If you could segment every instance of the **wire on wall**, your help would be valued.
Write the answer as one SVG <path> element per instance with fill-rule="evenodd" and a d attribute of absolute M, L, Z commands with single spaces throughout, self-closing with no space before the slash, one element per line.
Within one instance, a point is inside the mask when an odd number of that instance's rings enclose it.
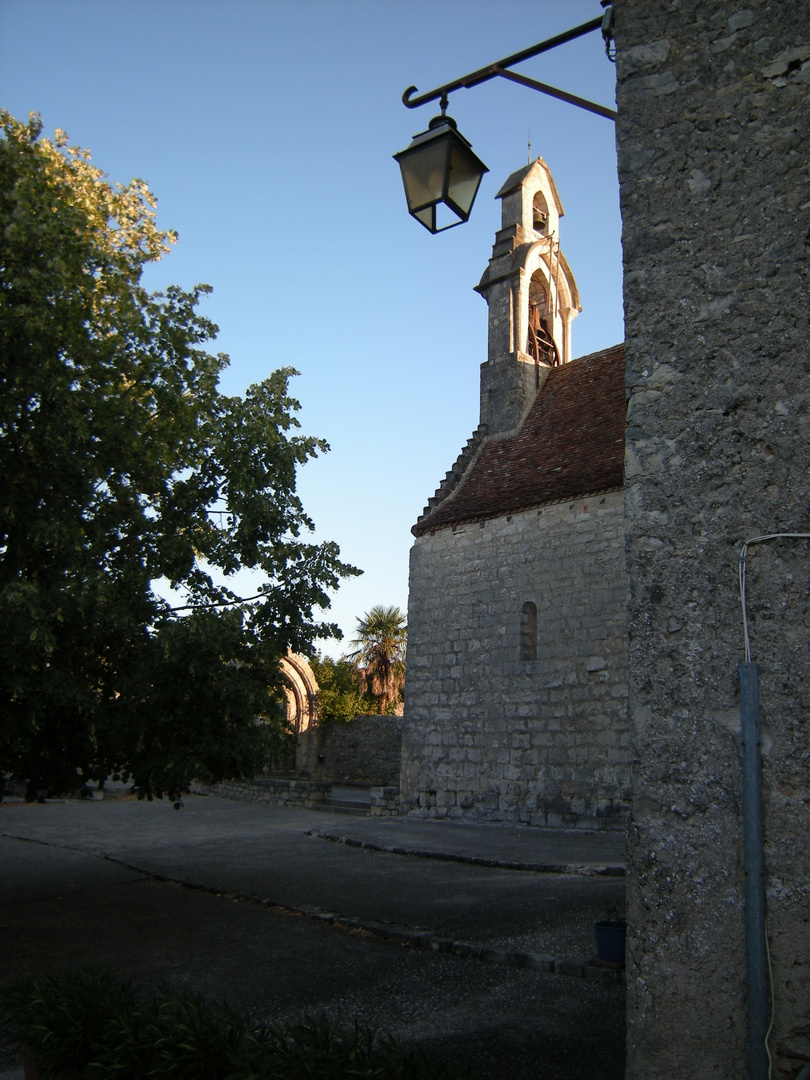
<path fill-rule="evenodd" d="M 786 532 L 782 533 L 765 534 L 745 541 L 741 549 L 739 565 L 739 581 L 743 626 L 745 662 L 751 663 L 751 655 L 746 608 L 746 561 L 748 548 L 753 544 L 785 538 L 800 539 L 810 539 L 810 533 L 800 533 Z"/>

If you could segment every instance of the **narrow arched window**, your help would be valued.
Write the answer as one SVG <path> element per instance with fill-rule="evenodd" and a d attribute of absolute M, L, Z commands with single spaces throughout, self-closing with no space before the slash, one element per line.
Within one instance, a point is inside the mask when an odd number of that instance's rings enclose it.
<path fill-rule="evenodd" d="M 526 661 L 537 660 L 537 607 L 533 602 L 528 601 L 521 607 L 520 636 L 520 659 Z"/>

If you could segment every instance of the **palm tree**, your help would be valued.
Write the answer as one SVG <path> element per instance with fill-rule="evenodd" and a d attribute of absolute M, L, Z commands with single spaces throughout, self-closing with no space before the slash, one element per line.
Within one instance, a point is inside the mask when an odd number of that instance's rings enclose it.
<path fill-rule="evenodd" d="M 405 677 L 406 617 L 398 607 L 373 606 L 357 623 L 355 636 L 351 644 L 357 647 L 349 656 L 356 666 L 364 692 L 369 692 L 377 699 L 379 715 L 383 714 L 398 701 Z"/>

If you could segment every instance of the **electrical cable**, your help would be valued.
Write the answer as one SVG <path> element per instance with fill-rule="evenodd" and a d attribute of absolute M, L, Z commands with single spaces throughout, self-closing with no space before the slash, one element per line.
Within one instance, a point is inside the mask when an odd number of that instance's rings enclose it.
<path fill-rule="evenodd" d="M 764 1041 L 765 1049 L 768 1061 L 768 1080 L 772 1078 L 773 1061 L 768 1042 L 770 1036 L 774 1025 L 775 1015 L 775 994 L 774 990 L 771 957 L 767 929 L 767 922 L 766 920 L 764 937 L 770 994 L 770 1021 L 764 1037 Z"/>

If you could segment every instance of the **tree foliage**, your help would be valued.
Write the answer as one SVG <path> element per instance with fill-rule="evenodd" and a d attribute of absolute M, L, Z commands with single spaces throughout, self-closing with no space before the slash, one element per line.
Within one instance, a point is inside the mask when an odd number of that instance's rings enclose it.
<path fill-rule="evenodd" d="M 311 522 L 296 493 L 296 469 L 328 448 L 322 440 L 296 434 L 298 403 L 287 392 L 292 369 L 280 369 L 238 398 L 221 394 L 217 381 L 229 358 L 204 350 L 218 328 L 197 311 L 206 286 L 149 294 L 140 282 L 144 266 L 165 254 L 176 238 L 155 225 L 155 201 L 142 180 L 115 186 L 61 133 L 43 140 L 38 117 L 23 123 L 0 111 L 0 617 L 0 772 L 28 781 L 28 792 L 75 787 L 113 774 L 132 775 L 141 794 L 177 796 L 194 775 L 210 780 L 255 772 L 284 736 L 277 723 L 256 721 L 274 716 L 279 659 L 287 650 L 306 651 L 318 637 L 339 636 L 338 629 L 316 618 L 343 575 L 358 572 L 341 562 L 336 544 L 308 542 Z M 241 604 L 226 579 L 244 566 L 262 574 L 254 604 Z M 175 612 L 155 588 L 160 581 L 184 599 Z"/>
<path fill-rule="evenodd" d="M 344 657 L 336 660 L 320 654 L 309 661 L 318 684 L 319 718 L 321 722 L 334 722 L 345 723 L 350 722 L 358 716 L 374 712 L 378 706 L 373 696 L 361 689 L 359 673 L 355 664 Z"/>
<path fill-rule="evenodd" d="M 377 605 L 373 607 L 358 620 L 352 644 L 356 646 L 355 651 L 348 656 L 356 665 L 360 678 L 361 689 L 371 694 L 376 700 L 380 716 L 392 710 L 400 700 L 405 678 L 405 655 L 407 632 L 405 615 L 396 606 L 386 607 Z"/>

